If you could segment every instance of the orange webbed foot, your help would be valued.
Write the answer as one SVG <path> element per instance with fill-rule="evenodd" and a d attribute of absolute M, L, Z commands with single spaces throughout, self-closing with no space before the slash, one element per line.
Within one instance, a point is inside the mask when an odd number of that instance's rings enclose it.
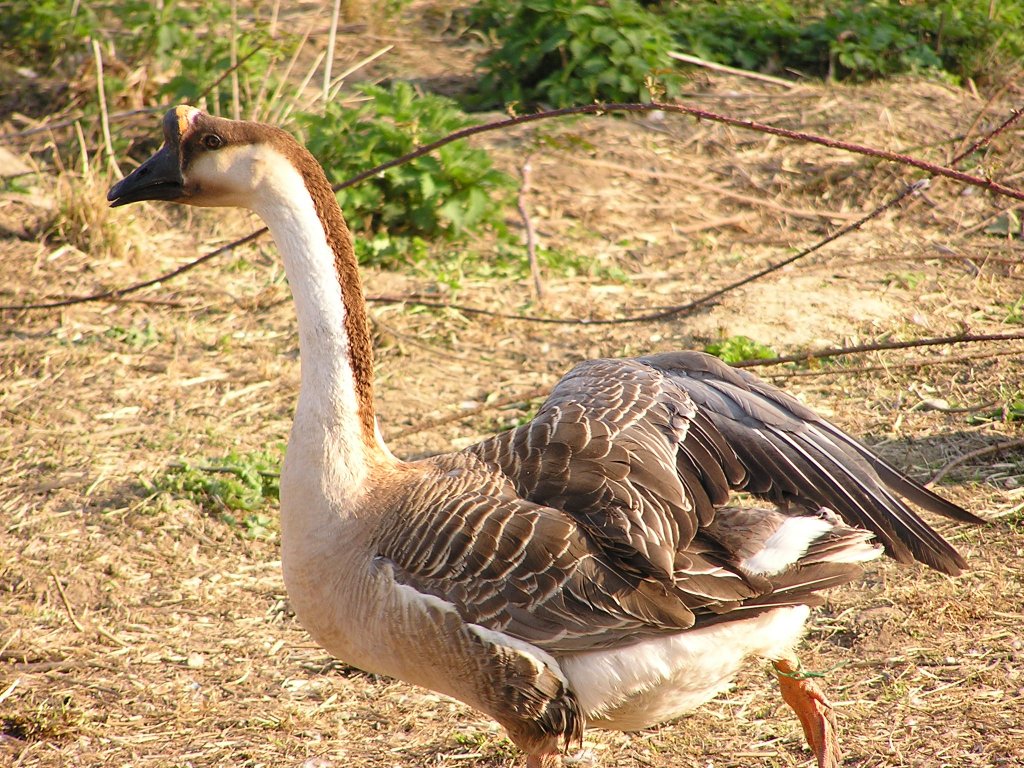
<path fill-rule="evenodd" d="M 781 692 L 784 700 L 796 713 L 801 723 L 807 742 L 815 756 L 819 768 L 838 768 L 841 764 L 841 751 L 839 746 L 837 725 L 832 705 L 816 682 L 800 671 L 799 663 L 787 660 L 772 662 L 778 673 Z"/>

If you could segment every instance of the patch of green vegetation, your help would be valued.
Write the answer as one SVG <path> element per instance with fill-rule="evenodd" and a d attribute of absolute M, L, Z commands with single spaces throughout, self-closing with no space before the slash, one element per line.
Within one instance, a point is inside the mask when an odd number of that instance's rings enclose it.
<path fill-rule="evenodd" d="M 497 99 L 507 102 L 546 103 L 558 106 L 591 102 L 646 99 L 651 88 L 675 95 L 681 77 L 670 65 L 669 51 L 679 50 L 718 62 L 753 70 L 794 71 L 834 79 L 867 80 L 914 72 L 929 72 L 953 80 L 979 78 L 1024 56 L 1024 4 L 981 0 L 942 0 L 938 2 L 907 2 L 900 0 L 844 0 L 825 4 L 803 0 L 701 0 L 685 3 L 609 0 L 598 5 L 581 0 L 522 0 L 518 3 L 484 0 L 469 13 L 470 26 L 487 34 L 496 46 L 481 62 L 485 72 L 477 98 L 489 106 Z"/>
<path fill-rule="evenodd" d="M 705 346 L 704 351 L 721 359 L 725 362 L 730 364 L 753 359 L 766 359 L 776 357 L 777 353 L 770 347 L 762 344 L 744 335 L 736 335 Z"/>
<path fill-rule="evenodd" d="M 979 413 L 972 414 L 967 420 L 972 425 L 996 423 L 1004 423 L 1008 424 L 1024 422 L 1024 390 L 1014 390 L 1009 392 L 1004 390 L 1000 394 L 998 407 Z"/>
<path fill-rule="evenodd" d="M 1017 3 L 990 4 L 987 0 L 943 0 L 939 2 L 901 2 L 897 0 L 848 0 L 827 4 L 781 0 L 746 2 L 739 0 L 703 1 L 672 5 L 667 16 L 681 46 L 696 55 L 749 69 L 790 69 L 835 79 L 869 80 L 911 72 L 945 73 L 955 79 L 982 76 L 1000 61 L 1017 60 L 1024 52 L 1024 7 Z"/>
<path fill-rule="evenodd" d="M 997 236 L 1012 240 L 1021 238 L 1022 232 L 1022 222 L 1013 210 L 1000 215 L 985 227 L 983 231 L 988 234 Z"/>
<path fill-rule="evenodd" d="M 192 7 L 169 4 L 173 10 L 172 22 L 161 27 L 154 58 L 159 62 L 165 45 L 174 54 L 173 63 L 165 65 L 174 73 L 159 89 L 159 94 L 165 102 L 199 104 L 203 99 L 214 113 L 231 114 L 235 97 L 231 81 L 224 77 L 232 71 L 237 78 L 239 106 L 245 105 L 244 112 L 259 115 L 278 80 L 273 66 L 286 55 L 286 49 L 293 41 L 288 35 L 273 37 L 269 34 L 267 22 L 257 20 L 244 26 L 232 22 L 231 3 L 215 0 Z M 196 34 L 195 28 L 208 30 L 206 34 Z M 237 63 L 232 70 L 232 54 Z"/>
<path fill-rule="evenodd" d="M 136 349 L 148 347 L 158 343 L 162 338 L 158 330 L 151 323 L 147 322 L 141 326 L 123 327 L 114 325 L 105 331 L 104 336 Z"/>
<path fill-rule="evenodd" d="M 33 67 L 44 67 L 48 72 L 79 73 L 83 57 L 92 57 L 91 41 L 99 41 L 104 59 L 122 61 L 123 67 L 106 67 L 104 86 L 108 98 L 114 98 L 128 86 L 120 72 L 146 66 L 148 80 L 156 86 L 157 96 L 168 102 L 186 101 L 195 103 L 212 88 L 207 100 L 212 111 L 227 110 L 234 97 L 231 86 L 215 87 L 231 68 L 232 47 L 238 64 L 233 71 L 239 86 L 239 100 L 251 105 L 274 84 L 271 64 L 283 56 L 283 48 L 291 39 L 285 35 L 273 40 L 267 32 L 267 24 L 255 18 L 243 26 L 232 21 L 232 4 L 226 0 L 212 0 L 199 4 L 175 1 L 127 0 L 105 3 L 71 3 L 64 0 L 36 0 L 8 3 L 0 15 L 0 40 Z M 96 108 L 94 103 L 86 102 L 87 113 Z"/>
<path fill-rule="evenodd" d="M 391 264 L 395 254 L 405 246 L 416 249 L 415 238 L 457 241 L 469 230 L 504 229 L 502 211 L 506 192 L 514 186 L 513 178 L 495 169 L 488 153 L 457 141 L 337 194 L 349 224 L 359 233 L 358 239 L 370 239 L 371 245 L 360 254 L 374 263 Z M 296 116 L 306 132 L 307 146 L 324 166 L 333 182 L 340 182 L 368 169 L 475 123 L 448 98 L 418 92 L 407 83 L 397 82 L 386 88 L 366 84 L 358 90 L 370 99 L 354 110 L 337 103 L 326 104 L 324 115 L 304 113 Z"/>
<path fill-rule="evenodd" d="M 667 55 L 675 43 L 662 18 L 633 0 L 611 0 L 597 5 L 586 0 L 531 0 L 512 4 L 498 0 L 483 0 L 471 14 L 471 23 L 487 32 L 498 46 L 481 62 L 485 72 L 474 100 L 477 106 L 491 106 L 497 102 L 534 104 L 540 102 L 560 107 L 596 101 L 649 101 L 652 89 L 660 96 L 676 97 L 682 81 Z"/>
<path fill-rule="evenodd" d="M 897 287 L 908 290 L 913 290 L 926 279 L 926 275 L 920 272 L 906 271 L 900 272 L 891 272 L 887 273 L 884 279 L 885 284 L 890 287 Z"/>
<path fill-rule="evenodd" d="M 845 80 L 868 80 L 915 72 L 945 73 L 954 78 L 980 77 L 998 57 L 1013 60 L 1024 54 L 1024 7 L 1017 3 L 990 4 L 987 0 L 949 0 L 907 3 L 896 0 L 847 0 L 828 4 L 774 0 L 753 2 L 705 0 L 673 6 L 671 23 L 681 43 L 693 53 L 747 69 L 793 69 L 807 74 Z"/>
<path fill-rule="evenodd" d="M 466 280 L 493 279 L 507 281 L 518 281 L 530 277 L 529 257 L 525 246 L 503 235 L 494 246 L 485 252 L 472 249 L 450 250 L 432 256 L 425 251 L 418 257 L 409 259 L 417 270 L 454 290 L 460 289 Z M 629 278 L 622 269 L 613 265 L 606 265 L 594 258 L 572 250 L 537 247 L 536 254 L 542 277 L 563 278 L 586 276 L 604 281 L 623 282 Z"/>
<path fill-rule="evenodd" d="M 232 451 L 225 456 L 201 463 L 183 462 L 169 468 L 167 472 L 155 478 L 152 484 L 154 488 L 188 500 L 211 512 L 245 538 L 264 539 L 274 536 L 274 519 L 262 510 L 279 498 L 279 468 L 281 461 L 280 451 L 258 451 L 244 454 Z"/>
<path fill-rule="evenodd" d="M 1006 313 L 1002 322 L 1009 324 L 1017 324 L 1024 325 L 1024 294 L 1019 299 L 1007 306 Z"/>

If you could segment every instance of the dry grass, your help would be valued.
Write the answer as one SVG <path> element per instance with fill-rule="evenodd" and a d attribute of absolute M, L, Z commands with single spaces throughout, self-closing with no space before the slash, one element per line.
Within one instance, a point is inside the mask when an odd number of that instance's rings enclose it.
<path fill-rule="evenodd" d="M 132 303 L 79 305 L 59 312 L 4 315 L 0 343 L 0 761 L 19 766 L 476 766 L 516 765 L 514 750 L 489 721 L 446 699 L 339 665 L 312 644 L 291 616 L 281 582 L 275 537 L 248 539 L 210 510 L 148 490 L 147 482 L 182 458 L 197 460 L 285 441 L 299 373 L 287 288 L 271 246 L 264 243 L 140 294 Z M 376 304 L 380 412 L 396 453 L 409 456 L 462 444 L 522 417 L 525 404 L 486 409 L 422 430 L 415 426 L 551 384 L 572 362 L 585 357 L 700 346 L 708 340 L 744 333 L 785 353 L 799 348 L 972 331 L 1008 331 L 1007 310 L 1024 292 L 1020 245 L 970 228 L 1008 204 L 943 182 L 901 214 L 892 214 L 799 265 L 730 295 L 712 310 L 689 319 L 631 326 L 557 328 Z M 511 170 L 526 151 L 535 150 L 529 206 L 545 246 L 579 252 L 630 275 L 625 282 L 547 276 L 547 312 L 560 316 L 600 316 L 679 303 L 784 256 L 881 201 L 909 176 L 902 169 L 689 120 L 633 121 L 602 119 L 535 129 L 563 139 L 563 151 L 537 144 L 529 131 L 495 137 L 491 144 Z M 1024 453 L 1019 451 L 960 466 L 943 484 L 943 492 L 993 521 L 982 530 L 940 525 L 968 557 L 973 569 L 957 579 L 883 562 L 859 583 L 836 591 L 813 620 L 803 655 L 837 701 L 850 766 L 1024 766 L 1024 539 Z M 974 448 L 1019 435 L 1019 421 L 979 420 L 1024 388 L 1020 348 L 989 344 L 965 348 L 865 354 L 837 368 L 764 371 L 921 478 Z M 707 108 L 938 158 L 987 105 L 962 91 L 911 81 L 855 88 L 808 87 L 785 93 L 726 77 L 696 77 L 689 96 Z M 24 222 L 50 215 L 33 209 L 30 196 L 0 201 L 0 301 L 5 303 L 126 284 L 170 268 L 254 226 L 248 216 L 201 216 L 157 206 L 112 212 L 109 219 L 141 233 L 133 254 L 44 243 Z M 632 735 L 588 732 L 585 757 L 606 766 L 808 766 L 799 727 L 763 669 L 749 669 L 732 692 L 678 723 Z M 530 300 L 530 286 L 467 277 L 458 299 L 513 312 Z M 370 294 L 438 290 L 432 279 L 371 271 L 366 276 Z M 1023 169 L 1017 132 L 998 141 L 986 163 L 1018 185 Z M 997 123 L 1012 105 L 1000 100 L 985 110 L 985 124 Z M 35 191 L 36 199 L 67 199 L 60 181 Z M 413 40 L 400 45 L 399 62 L 426 55 Z"/>

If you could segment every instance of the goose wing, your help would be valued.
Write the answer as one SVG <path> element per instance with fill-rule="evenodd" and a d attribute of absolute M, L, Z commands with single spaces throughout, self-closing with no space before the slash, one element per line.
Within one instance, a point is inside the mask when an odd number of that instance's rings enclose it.
<path fill-rule="evenodd" d="M 646 636 L 683 630 L 695 624 L 695 614 L 726 612 L 764 590 L 758 582 L 722 566 L 720 554 L 713 545 L 692 548 L 687 557 L 688 575 L 678 579 L 660 578 L 623 565 L 621 559 L 607 554 L 567 513 L 523 499 L 504 475 L 467 452 L 436 457 L 420 463 L 425 475 L 384 517 L 373 542 L 378 563 L 388 565 L 396 582 L 453 606 L 464 621 L 523 640 L 549 651 L 582 650 L 619 645 Z"/>
<path fill-rule="evenodd" d="M 960 555 L 909 507 L 901 496 L 930 511 L 964 522 L 981 520 L 906 477 L 791 396 L 704 353 L 682 352 L 625 360 L 598 360 L 582 363 L 561 380 L 532 422 L 468 449 L 499 467 L 525 499 L 566 511 L 611 555 L 649 575 L 664 577 L 682 560 L 697 531 L 708 525 L 733 490 L 746 491 L 784 506 L 795 505 L 797 514 L 829 507 L 847 522 L 874 532 L 889 554 L 902 562 L 916 559 L 945 573 L 956 574 L 966 565 Z"/>
<path fill-rule="evenodd" d="M 906 499 L 930 512 L 961 522 L 982 523 L 981 519 L 907 477 L 858 442 L 789 395 L 746 372 L 728 366 L 712 356 L 692 351 L 648 356 L 639 360 L 664 374 L 687 393 L 689 398 L 735 451 L 745 470 L 745 476 L 734 487 L 782 505 L 793 503 L 805 508 L 831 507 L 847 522 L 872 531 L 889 555 L 902 562 L 919 561 L 942 572 L 955 575 L 967 565 L 961 556 L 908 506 Z"/>
<path fill-rule="evenodd" d="M 733 450 L 684 390 L 647 364 L 634 360 L 595 360 L 580 364 L 562 379 L 530 423 L 471 447 L 468 451 L 501 470 L 524 499 L 564 511 L 622 568 L 647 576 L 670 580 L 688 567 L 685 553 L 701 526 L 713 520 L 715 508 L 727 502 L 731 489 L 741 482 L 746 472 Z"/>

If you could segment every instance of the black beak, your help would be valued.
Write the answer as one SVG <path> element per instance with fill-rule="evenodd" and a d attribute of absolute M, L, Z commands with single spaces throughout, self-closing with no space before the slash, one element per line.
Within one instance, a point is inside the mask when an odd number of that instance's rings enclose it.
<path fill-rule="evenodd" d="M 183 181 L 177 152 L 165 143 L 156 153 L 122 180 L 111 187 L 106 196 L 112 207 L 145 200 L 179 200 L 183 195 Z"/>

